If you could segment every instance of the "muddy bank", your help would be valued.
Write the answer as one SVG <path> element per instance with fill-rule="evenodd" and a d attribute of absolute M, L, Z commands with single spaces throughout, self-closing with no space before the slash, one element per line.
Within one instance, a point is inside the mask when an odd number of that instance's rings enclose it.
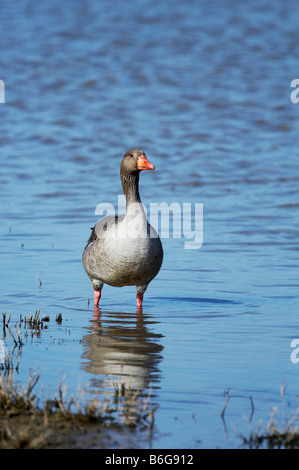
<path fill-rule="evenodd" d="M 144 432 L 136 432 L 136 430 L 124 429 L 119 426 L 112 427 L 108 429 L 98 423 L 86 422 L 82 419 L 80 423 L 76 418 L 65 418 L 60 415 L 46 416 L 44 412 L 23 411 L 16 413 L 0 413 L 0 449 L 36 449 L 40 448 L 49 449 L 132 449 L 145 448 L 149 448 L 149 440 L 148 433 Z M 148 442 L 146 442 L 146 434 L 148 438 Z"/>
<path fill-rule="evenodd" d="M 63 394 L 61 383 L 53 398 L 45 400 L 42 404 L 35 393 L 35 388 L 39 378 L 38 373 L 31 373 L 26 388 L 22 388 L 15 382 L 13 372 L 8 370 L 0 372 L 0 448 L 5 449 L 46 448 L 77 449 L 124 449 L 145 448 L 149 447 L 153 426 L 153 410 L 141 408 L 135 405 L 139 395 L 128 390 L 116 391 L 112 399 L 100 400 L 92 399 L 83 405 L 72 397 L 68 401 Z"/>

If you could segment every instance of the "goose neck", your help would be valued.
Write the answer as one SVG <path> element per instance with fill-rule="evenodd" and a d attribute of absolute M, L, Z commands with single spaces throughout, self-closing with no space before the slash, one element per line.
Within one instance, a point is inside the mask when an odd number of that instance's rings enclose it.
<path fill-rule="evenodd" d="M 138 172 L 134 173 L 129 173 L 121 172 L 121 180 L 124 194 L 126 198 L 126 206 L 128 210 L 129 205 L 133 204 L 134 203 L 139 203 L 142 201 L 141 200 L 139 192 L 139 174 Z"/>

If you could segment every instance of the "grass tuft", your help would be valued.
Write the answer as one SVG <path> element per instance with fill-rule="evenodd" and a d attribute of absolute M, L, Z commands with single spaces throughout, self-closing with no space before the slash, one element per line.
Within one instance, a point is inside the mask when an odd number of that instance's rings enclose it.
<path fill-rule="evenodd" d="M 259 421 L 256 427 L 253 426 L 252 421 L 254 410 L 254 405 L 252 397 L 250 397 L 251 407 L 251 413 L 250 417 L 247 421 L 249 428 L 249 434 L 248 436 L 241 433 L 233 426 L 237 434 L 241 441 L 241 447 L 251 449 L 299 449 L 299 400 L 297 399 L 295 404 L 292 409 L 289 416 L 286 411 L 285 392 L 284 384 L 282 384 L 280 390 L 283 419 L 278 420 L 278 407 L 272 407 L 269 421 L 265 424 L 263 421 Z M 224 411 L 226 410 L 228 400 L 226 400 Z M 224 417 L 224 413 L 222 413 L 222 420 Z"/>

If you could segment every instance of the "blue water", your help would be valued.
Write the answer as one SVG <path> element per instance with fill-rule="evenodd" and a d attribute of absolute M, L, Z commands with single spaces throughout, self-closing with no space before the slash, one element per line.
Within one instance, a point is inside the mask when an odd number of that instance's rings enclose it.
<path fill-rule="evenodd" d="M 244 418 L 251 415 L 250 396 L 254 402 L 253 426 L 261 419 L 268 423 L 272 406 L 281 407 L 280 386 L 285 381 L 288 402 L 293 402 L 298 394 L 299 366 L 290 360 L 292 339 L 299 337 L 298 307 L 299 167 L 298 133 L 299 105 L 291 102 L 291 80 L 298 78 L 298 29 L 299 7 L 297 1 L 279 2 L 262 1 L 186 2 L 116 1 L 38 2 L 22 1 L 1 4 L 1 40 L 0 77 L 5 83 L 5 104 L 0 104 L 1 126 L 0 216 L 1 258 L 0 287 L 2 313 L 11 311 L 12 322 L 38 309 L 51 320 L 39 337 L 28 338 L 15 362 L 19 364 L 16 380 L 26 384 L 30 369 L 38 370 L 46 393 L 55 392 L 62 376 L 71 394 L 84 387 L 91 392 L 108 393 L 116 380 L 141 389 L 157 407 L 152 448 L 236 447 L 241 443 L 234 428 L 248 435 L 250 430 Z M 81 264 L 81 254 L 96 219 L 95 208 L 101 201 L 116 204 L 120 193 L 119 166 L 122 155 L 131 147 L 142 147 L 157 170 L 141 173 L 141 197 L 147 208 L 153 202 L 204 203 L 203 247 L 186 251 L 183 238 L 162 239 L 166 258 L 159 274 L 146 291 L 142 320 L 136 318 L 134 288 L 103 287 L 100 318 L 93 318 L 91 286 Z M 221 415 L 228 388 L 231 396 L 223 422 Z M 11 338 L 0 336 L 9 351 Z M 61 326 L 54 321 L 57 315 L 62 314 Z"/>

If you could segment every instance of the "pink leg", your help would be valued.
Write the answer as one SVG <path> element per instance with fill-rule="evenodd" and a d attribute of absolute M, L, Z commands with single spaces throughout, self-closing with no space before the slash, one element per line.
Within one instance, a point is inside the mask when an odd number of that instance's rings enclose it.
<path fill-rule="evenodd" d="M 138 291 L 136 298 L 137 304 L 137 308 L 140 309 L 142 308 L 143 297 L 143 293 L 139 293 Z"/>
<path fill-rule="evenodd" d="M 101 297 L 101 291 L 99 290 L 94 290 L 94 307 L 97 308 L 98 308 L 99 301 Z"/>

